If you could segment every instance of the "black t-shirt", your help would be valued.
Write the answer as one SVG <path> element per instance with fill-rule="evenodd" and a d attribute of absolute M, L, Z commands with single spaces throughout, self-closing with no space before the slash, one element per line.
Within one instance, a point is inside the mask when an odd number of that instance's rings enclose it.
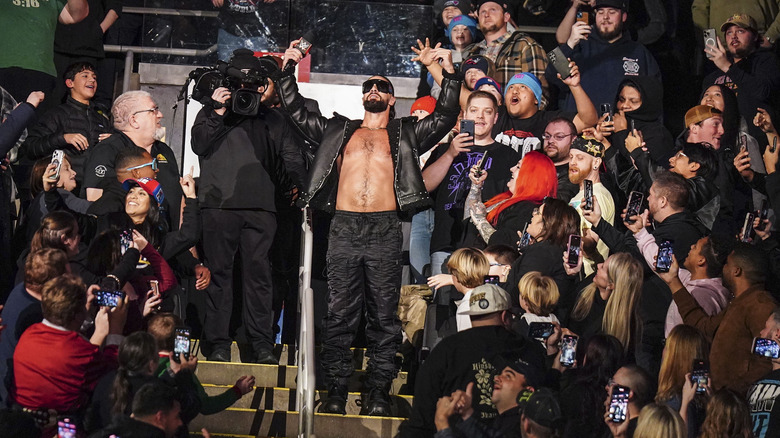
<path fill-rule="evenodd" d="M 577 113 L 562 111 L 539 111 L 529 118 L 523 119 L 514 118 L 509 115 L 505 106 L 500 106 L 498 113 L 498 120 L 492 130 L 493 138 L 498 142 L 510 146 L 522 155 L 532 150 L 541 150 L 543 146 L 543 138 L 544 131 L 548 123 L 555 118 L 562 117 L 573 121 Z"/>
<path fill-rule="evenodd" d="M 453 161 L 444 179 L 434 192 L 435 204 L 435 222 L 430 247 L 431 253 L 438 251 L 453 251 L 463 238 L 468 220 L 464 220 L 464 209 L 467 196 L 471 186 L 471 182 L 468 176 L 470 168 L 482 158 L 483 153 L 487 150 L 488 156 L 484 164 L 484 169 L 489 173 L 482 189 L 482 201 L 487 200 L 498 194 L 508 190 L 506 184 L 511 178 L 510 169 L 517 164 L 520 158 L 519 154 L 510 148 L 499 143 L 494 143 L 487 146 L 472 146 L 469 151 L 459 154 Z M 449 144 L 441 144 L 434 150 L 428 164 L 433 163 L 447 151 Z"/>

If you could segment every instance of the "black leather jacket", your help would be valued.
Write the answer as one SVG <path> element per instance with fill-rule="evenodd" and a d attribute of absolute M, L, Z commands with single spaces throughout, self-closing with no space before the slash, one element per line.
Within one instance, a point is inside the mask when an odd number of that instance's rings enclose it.
<path fill-rule="evenodd" d="M 419 122 L 413 117 L 391 120 L 387 128 L 395 171 L 394 186 L 398 208 L 405 213 L 413 213 L 421 209 L 430 207 L 432 203 L 424 184 L 419 165 L 419 155 L 434 146 L 455 125 L 459 111 L 459 95 L 462 81 L 459 77 L 445 73 L 441 92 L 434 112 Z M 294 77 L 287 75 L 278 79 L 278 90 L 283 106 L 304 135 L 319 144 L 305 188 L 299 199 L 300 204 L 331 213 L 335 212 L 338 172 L 333 171 L 337 157 L 354 133 L 362 125 L 362 120 L 350 120 L 338 114 L 329 119 L 307 111 L 303 105 L 304 101 L 298 90 Z"/>

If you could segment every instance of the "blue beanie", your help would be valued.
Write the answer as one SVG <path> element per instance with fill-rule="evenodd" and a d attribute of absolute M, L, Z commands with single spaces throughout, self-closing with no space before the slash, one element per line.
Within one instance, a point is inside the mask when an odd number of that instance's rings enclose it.
<path fill-rule="evenodd" d="M 458 15 L 452 19 L 447 29 L 447 36 L 450 36 L 454 27 L 458 25 L 465 25 L 471 33 L 472 38 L 472 42 L 475 42 L 477 38 L 477 24 L 474 19 L 467 15 Z"/>
<path fill-rule="evenodd" d="M 540 108 L 542 101 L 542 88 L 540 80 L 535 75 L 527 73 L 520 73 L 513 76 L 506 85 L 504 93 L 505 99 L 510 86 L 514 84 L 522 84 L 529 88 L 534 94 Z"/>

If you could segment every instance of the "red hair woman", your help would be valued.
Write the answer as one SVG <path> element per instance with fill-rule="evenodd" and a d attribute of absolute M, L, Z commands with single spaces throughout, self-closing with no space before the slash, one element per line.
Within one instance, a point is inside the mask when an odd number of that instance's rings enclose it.
<path fill-rule="evenodd" d="M 522 231 L 525 225 L 530 222 L 534 211 L 541 205 L 545 197 L 555 197 L 557 192 L 557 177 L 555 167 L 551 159 L 541 152 L 531 150 L 511 169 L 512 177 L 507 184 L 509 190 L 495 196 L 483 203 L 481 199 L 481 186 L 486 177 L 485 171 L 477 178 L 474 168 L 469 175 L 472 183 L 466 204 L 471 220 L 484 243 L 490 245 L 503 244 L 515 248 L 518 240 L 518 231 Z"/>

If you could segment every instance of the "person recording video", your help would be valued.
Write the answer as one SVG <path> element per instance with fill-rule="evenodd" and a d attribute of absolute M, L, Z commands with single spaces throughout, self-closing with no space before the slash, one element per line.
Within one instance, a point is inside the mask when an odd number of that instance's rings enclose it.
<path fill-rule="evenodd" d="M 210 360 L 231 361 L 229 327 L 233 305 L 233 268 L 236 252 L 241 254 L 241 288 L 243 292 L 243 321 L 254 352 L 253 362 L 276 365 L 279 361 L 272 352 L 273 344 L 272 273 L 268 255 L 276 228 L 275 190 L 288 191 L 286 173 L 305 175 L 303 159 L 292 140 L 287 121 L 279 112 L 267 108 L 261 102 L 263 94 L 268 91 L 268 75 L 276 66 L 276 62 L 267 58 L 256 58 L 249 49 L 236 49 L 226 68 L 221 69 L 226 77 L 222 82 L 231 86 L 215 88 L 197 116 L 192 129 L 192 149 L 200 158 L 200 176 L 199 199 L 202 210 L 203 242 L 206 263 L 212 270 L 212 287 L 208 290 L 204 347 Z"/>

